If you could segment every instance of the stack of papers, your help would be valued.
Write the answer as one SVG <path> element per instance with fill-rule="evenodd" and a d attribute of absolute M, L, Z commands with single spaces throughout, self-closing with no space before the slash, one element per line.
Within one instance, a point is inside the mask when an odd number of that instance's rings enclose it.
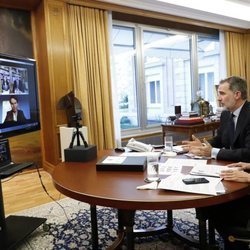
<path fill-rule="evenodd" d="M 220 174 L 222 170 L 229 170 L 238 169 L 230 167 L 218 165 L 213 165 L 207 164 L 207 160 L 188 159 L 168 158 L 165 163 L 159 162 L 159 175 L 170 175 L 159 182 L 155 182 L 137 187 L 137 189 L 162 189 L 176 191 L 192 193 L 210 195 L 217 195 L 223 193 L 225 193 L 225 189 L 221 181 Z M 190 184 L 188 185 L 183 182 L 183 179 L 190 178 L 200 178 L 205 177 L 209 181 L 208 183 Z M 192 167 L 191 171 L 189 175 L 185 175 L 181 173 L 182 167 L 187 166 Z"/>
<path fill-rule="evenodd" d="M 194 178 L 193 176 L 189 175 L 184 175 L 180 173 L 176 173 L 171 175 L 166 178 L 161 180 L 161 181 L 158 185 L 158 189 L 162 189 L 169 190 L 185 192 L 201 194 L 214 195 L 216 195 L 223 192 L 221 185 L 218 193 L 217 189 L 217 185 L 221 182 L 221 178 L 206 177 L 206 178 L 209 182 L 210 183 L 193 184 L 187 185 L 181 180 L 188 178 Z"/>
<path fill-rule="evenodd" d="M 190 173 L 192 175 L 206 176 L 215 177 L 220 177 L 220 174 L 222 170 L 234 170 L 238 168 L 227 167 L 227 166 L 216 165 L 212 165 L 208 164 L 210 165 L 198 165 L 194 166 Z"/>
<path fill-rule="evenodd" d="M 169 157 L 165 163 L 159 163 L 159 174 L 162 175 L 169 175 L 175 173 L 180 173 L 182 169 L 183 166 L 188 166 L 192 167 L 199 166 L 206 166 L 207 162 L 207 160 L 202 160 L 186 159 L 170 158 Z"/>

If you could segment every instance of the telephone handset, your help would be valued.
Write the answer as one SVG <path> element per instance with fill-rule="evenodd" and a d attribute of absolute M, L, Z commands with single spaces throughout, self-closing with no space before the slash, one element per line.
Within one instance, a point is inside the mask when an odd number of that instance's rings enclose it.
<path fill-rule="evenodd" d="M 132 138 L 127 142 L 129 143 L 125 146 L 128 148 L 135 151 L 142 152 L 149 152 L 153 150 L 153 146 L 152 146 L 149 144 L 147 144 L 137 141 L 133 138 Z"/>

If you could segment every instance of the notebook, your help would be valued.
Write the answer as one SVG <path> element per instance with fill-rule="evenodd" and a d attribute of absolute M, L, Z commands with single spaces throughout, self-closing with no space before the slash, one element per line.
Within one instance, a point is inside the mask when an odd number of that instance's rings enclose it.
<path fill-rule="evenodd" d="M 0 140 L 0 179 L 4 177 L 7 177 L 15 173 L 20 171 L 33 165 L 33 162 L 15 163 L 12 162 L 11 157 L 9 143 L 8 139 L 2 139 L 4 140 Z"/>
<path fill-rule="evenodd" d="M 145 156 L 106 156 L 96 163 L 96 169 L 99 171 L 144 171 L 146 166 L 147 161 L 147 157 Z"/>

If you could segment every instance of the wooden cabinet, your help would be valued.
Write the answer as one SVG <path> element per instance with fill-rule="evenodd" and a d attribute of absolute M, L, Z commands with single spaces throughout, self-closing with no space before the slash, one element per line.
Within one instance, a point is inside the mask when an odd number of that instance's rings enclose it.
<path fill-rule="evenodd" d="M 167 133 L 171 132 L 184 133 L 188 134 L 188 139 L 191 140 L 192 140 L 192 134 L 194 134 L 207 131 L 212 131 L 214 137 L 215 130 L 219 127 L 220 123 L 221 122 L 217 121 L 215 122 L 208 123 L 193 125 L 162 125 L 163 140 L 164 142 L 164 137 Z"/>

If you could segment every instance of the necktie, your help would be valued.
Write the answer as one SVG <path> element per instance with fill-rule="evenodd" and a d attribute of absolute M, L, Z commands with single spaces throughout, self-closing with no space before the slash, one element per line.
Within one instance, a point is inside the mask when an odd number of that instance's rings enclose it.
<path fill-rule="evenodd" d="M 231 112 L 231 116 L 229 120 L 230 135 L 230 144 L 232 147 L 234 137 L 235 127 L 234 119 L 235 115 L 232 113 Z"/>

